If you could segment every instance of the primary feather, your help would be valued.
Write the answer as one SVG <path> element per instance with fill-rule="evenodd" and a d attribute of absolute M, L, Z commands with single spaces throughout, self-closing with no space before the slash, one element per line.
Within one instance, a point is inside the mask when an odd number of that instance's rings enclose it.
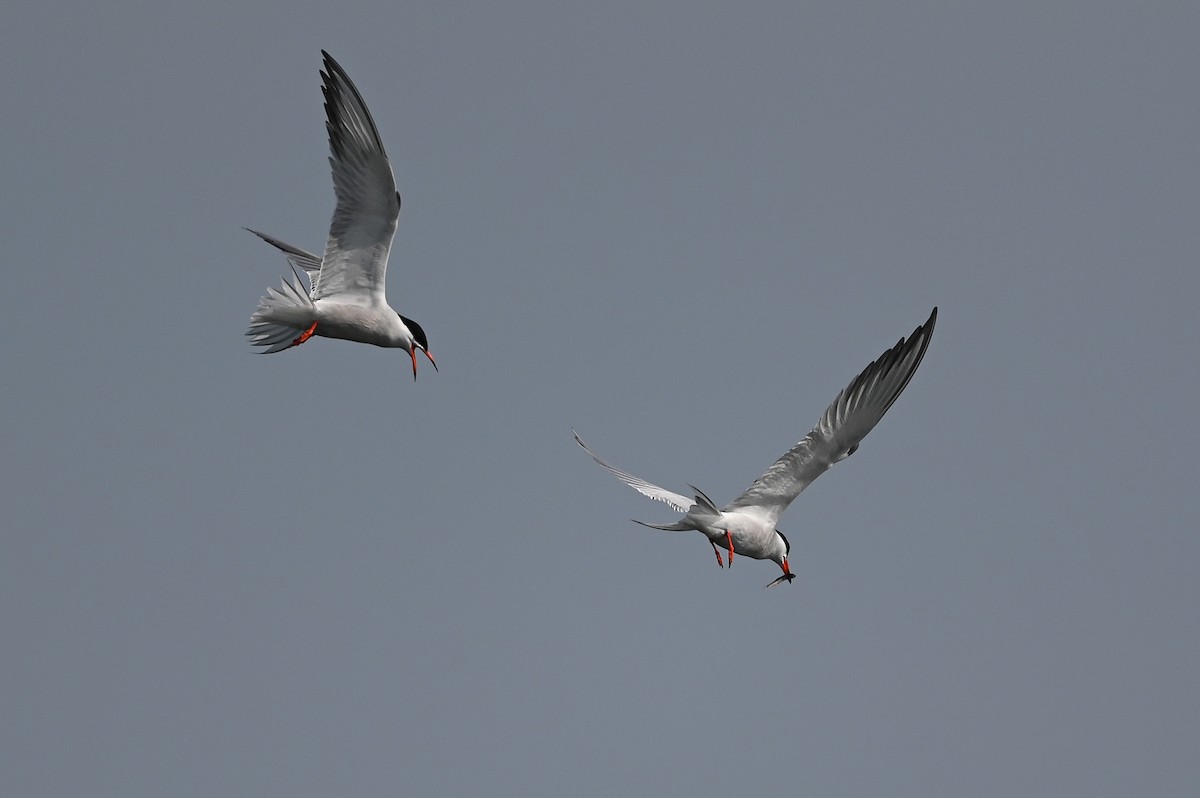
<path fill-rule="evenodd" d="M 773 522 L 808 485 L 834 464 L 853 453 L 867 434 L 874 428 L 912 378 L 928 347 L 937 316 L 935 307 L 929 319 L 909 336 L 870 364 L 841 391 L 810 432 L 779 459 L 742 494 L 728 505 L 725 510 L 753 507 L 764 509 Z"/>

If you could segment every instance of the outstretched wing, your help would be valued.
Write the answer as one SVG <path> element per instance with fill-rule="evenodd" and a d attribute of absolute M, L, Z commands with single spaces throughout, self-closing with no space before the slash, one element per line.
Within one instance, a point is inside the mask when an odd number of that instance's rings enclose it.
<path fill-rule="evenodd" d="M 682 513 L 687 513 L 689 509 L 694 503 L 691 499 L 676 493 L 667 490 L 628 473 L 608 463 L 595 454 L 584 442 L 577 433 L 573 430 L 574 437 L 578 444 L 599 464 L 619 480 L 649 498 L 663 502 Z"/>
<path fill-rule="evenodd" d="M 314 300 L 335 296 L 341 301 L 384 302 L 387 261 L 400 207 L 392 171 L 375 124 L 361 96 L 341 66 L 323 50 L 324 69 L 321 73 L 331 155 L 329 159 L 337 202 L 320 271 L 313 289 Z"/>
<path fill-rule="evenodd" d="M 766 511 L 775 520 L 805 488 L 832 465 L 853 453 L 867 434 L 873 429 L 907 385 L 922 360 L 931 338 L 937 316 L 936 306 L 927 322 L 873 362 L 840 393 L 808 435 L 781 457 L 740 496 L 724 509 L 756 507 Z"/>

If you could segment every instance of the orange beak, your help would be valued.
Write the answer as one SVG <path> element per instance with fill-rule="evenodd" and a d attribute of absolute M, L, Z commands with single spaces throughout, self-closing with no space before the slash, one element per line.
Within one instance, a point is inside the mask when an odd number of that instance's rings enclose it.
<path fill-rule="evenodd" d="M 415 381 L 417 377 L 417 366 L 416 351 L 418 351 L 418 347 L 414 345 L 410 351 L 410 355 L 412 360 L 412 368 Z M 437 372 L 438 368 L 436 362 L 427 350 L 421 350 L 430 361 Z"/>
<path fill-rule="evenodd" d="M 784 558 L 781 565 L 783 570 L 783 574 L 764 587 L 768 589 L 774 587 L 782 582 L 789 582 L 789 583 L 795 579 L 795 575 L 790 570 L 787 558 Z"/>

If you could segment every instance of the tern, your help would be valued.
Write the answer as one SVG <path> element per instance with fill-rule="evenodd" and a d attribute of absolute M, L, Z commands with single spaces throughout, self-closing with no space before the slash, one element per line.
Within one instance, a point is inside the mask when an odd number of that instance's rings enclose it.
<path fill-rule="evenodd" d="M 437 365 L 428 349 L 428 339 L 421 325 L 390 308 L 385 295 L 385 270 L 401 204 L 388 158 L 372 116 L 346 71 L 324 50 L 324 68 L 321 75 L 336 203 L 323 258 L 256 231 L 248 230 L 287 254 L 296 280 L 284 279 L 280 289 L 269 288 L 251 317 L 248 335 L 253 346 L 265 347 L 261 353 L 274 353 L 302 344 L 314 335 L 405 349 L 411 356 L 414 380 L 417 374 L 417 350 L 425 354 L 437 371 Z M 306 272 L 308 290 L 298 273 Z"/>
<path fill-rule="evenodd" d="M 777 563 L 784 573 L 765 587 L 796 578 L 789 565 L 790 542 L 775 526 L 780 516 L 806 487 L 829 468 L 855 452 L 866 435 L 874 428 L 912 378 L 929 345 L 937 317 L 936 306 L 927 321 L 869 365 L 842 390 L 806 437 L 785 453 L 740 496 L 720 510 L 705 493 L 690 485 L 695 497 L 690 499 L 635 476 L 606 462 L 592 451 L 576 432 L 575 441 L 599 464 L 619 480 L 649 498 L 665 503 L 686 516 L 673 524 L 635 522 L 654 529 L 670 531 L 700 531 L 709 539 L 719 566 L 724 567 L 720 549 L 727 550 L 730 567 L 736 554 Z"/>

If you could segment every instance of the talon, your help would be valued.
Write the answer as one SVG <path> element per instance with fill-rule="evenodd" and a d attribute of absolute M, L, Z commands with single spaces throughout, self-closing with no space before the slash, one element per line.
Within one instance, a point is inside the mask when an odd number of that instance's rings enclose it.
<path fill-rule="evenodd" d="M 295 346 L 302 344 L 308 340 L 314 335 L 318 322 L 315 321 L 296 338 L 292 341 L 292 345 Z"/>
<path fill-rule="evenodd" d="M 729 564 L 731 568 L 734 558 L 734 546 L 731 534 L 727 528 L 726 533 L 726 537 L 728 544 Z"/>

